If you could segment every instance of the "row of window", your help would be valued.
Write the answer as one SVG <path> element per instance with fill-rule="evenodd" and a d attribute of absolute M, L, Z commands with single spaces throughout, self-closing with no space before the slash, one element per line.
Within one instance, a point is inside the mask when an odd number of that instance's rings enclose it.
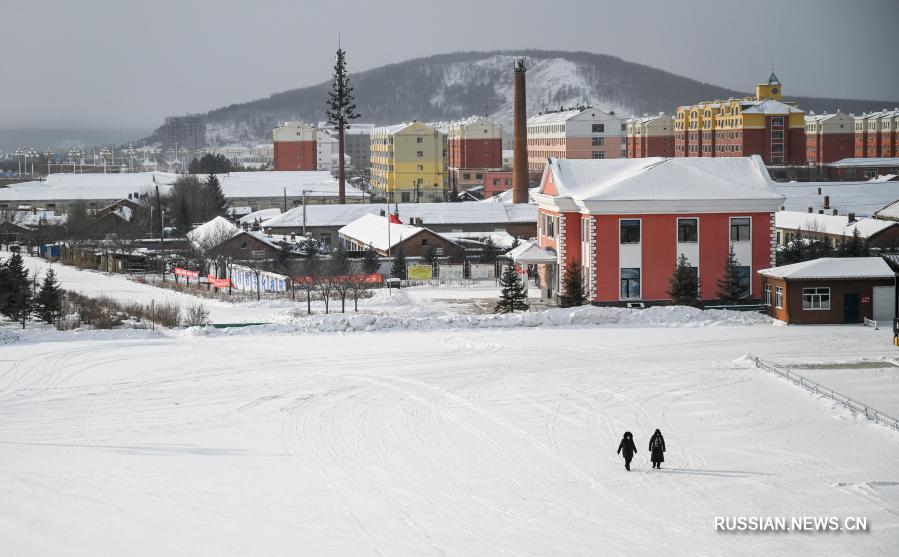
<path fill-rule="evenodd" d="M 831 292 L 829 287 L 811 287 L 802 289 L 802 310 L 831 310 Z M 780 309 L 784 308 L 784 292 L 782 286 L 775 286 L 773 300 L 772 297 L 772 284 L 766 284 L 765 288 L 764 303 L 769 306 L 773 306 Z"/>
<path fill-rule="evenodd" d="M 699 218 L 677 218 L 677 227 L 678 243 L 698 243 L 698 236 Z M 641 242 L 641 219 L 621 219 L 619 223 L 620 229 L 620 244 L 636 244 Z M 730 217 L 730 242 L 749 242 L 751 238 L 751 217 Z"/>
<path fill-rule="evenodd" d="M 630 300 L 641 299 L 642 295 L 641 290 L 641 268 L 620 268 L 620 287 L 619 296 L 621 300 Z M 750 295 L 751 269 L 749 266 L 739 266 L 737 269 L 737 275 L 740 286 L 746 296 Z M 698 268 L 694 267 L 690 267 L 690 272 L 697 285 L 699 284 Z M 766 296 L 770 299 L 770 292 L 766 290 Z"/>

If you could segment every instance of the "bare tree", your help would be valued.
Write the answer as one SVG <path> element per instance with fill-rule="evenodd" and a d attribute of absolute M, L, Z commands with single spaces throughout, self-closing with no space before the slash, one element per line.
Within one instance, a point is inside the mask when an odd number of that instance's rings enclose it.
<path fill-rule="evenodd" d="M 320 277 L 321 269 L 321 259 L 313 255 L 312 256 L 294 261 L 291 266 L 291 281 L 295 288 L 299 288 L 306 292 L 307 310 L 307 315 L 311 315 L 311 295 L 319 286 L 318 282 Z"/>
<path fill-rule="evenodd" d="M 354 302 L 354 311 L 358 312 L 358 301 L 371 286 L 368 280 L 369 275 L 365 273 L 364 262 L 354 261 L 351 267 L 348 284 L 349 290 Z"/>

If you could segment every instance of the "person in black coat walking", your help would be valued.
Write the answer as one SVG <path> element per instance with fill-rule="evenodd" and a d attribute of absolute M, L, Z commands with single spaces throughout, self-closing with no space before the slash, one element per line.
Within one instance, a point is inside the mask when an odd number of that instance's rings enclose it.
<path fill-rule="evenodd" d="M 662 461 L 664 463 L 665 441 L 659 429 L 656 429 L 649 442 L 649 450 L 651 453 L 652 468 L 656 469 L 660 469 Z"/>
<path fill-rule="evenodd" d="M 627 471 L 630 471 L 630 464 L 633 456 L 637 451 L 631 432 L 625 432 L 618 448 L 618 454 L 622 454 L 625 460 L 625 467 Z"/>

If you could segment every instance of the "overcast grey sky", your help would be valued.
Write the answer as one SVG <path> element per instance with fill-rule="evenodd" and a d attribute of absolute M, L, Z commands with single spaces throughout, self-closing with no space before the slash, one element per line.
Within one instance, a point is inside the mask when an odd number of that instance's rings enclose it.
<path fill-rule="evenodd" d="M 330 1 L 288 0 L 101 0 L 17 2 L 14 9 L 4 0 L 0 20 L 0 52 L 4 58 L 0 93 L 0 127 L 90 125 L 109 127 L 156 126 L 165 115 L 199 112 L 328 79 L 339 30 L 352 72 L 426 55 L 456 51 L 531 48 L 588 51 L 612 55 L 718 85 L 747 91 L 769 71 L 772 58 L 788 94 L 885 100 L 899 100 L 899 65 L 896 46 L 899 0 L 742 0 L 738 1 L 656 0 L 627 1 L 585 0 L 460 0 L 432 2 L 426 0 Z"/>

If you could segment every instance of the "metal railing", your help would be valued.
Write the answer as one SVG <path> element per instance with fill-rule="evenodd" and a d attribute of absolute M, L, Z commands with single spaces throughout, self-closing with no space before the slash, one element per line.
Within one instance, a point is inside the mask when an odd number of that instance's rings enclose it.
<path fill-rule="evenodd" d="M 899 431 L 899 420 L 867 405 L 837 392 L 809 379 L 754 356 L 750 357 L 757 367 L 774 373 L 806 389 L 835 401 L 855 413 L 862 414 L 868 419 Z"/>
<path fill-rule="evenodd" d="M 875 320 L 865 317 L 864 319 L 863 326 L 870 326 L 874 328 L 874 330 L 879 330 L 878 326 L 878 322 Z"/>

